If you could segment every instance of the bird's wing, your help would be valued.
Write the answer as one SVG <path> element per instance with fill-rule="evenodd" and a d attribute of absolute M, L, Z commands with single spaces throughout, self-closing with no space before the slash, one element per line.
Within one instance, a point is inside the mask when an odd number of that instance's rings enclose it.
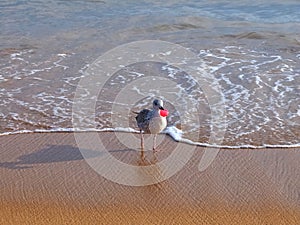
<path fill-rule="evenodd" d="M 144 129 L 143 130 L 148 128 L 149 122 L 151 118 L 151 110 L 145 109 L 144 108 L 141 112 L 140 111 L 136 117 L 137 124 L 140 129 Z"/>

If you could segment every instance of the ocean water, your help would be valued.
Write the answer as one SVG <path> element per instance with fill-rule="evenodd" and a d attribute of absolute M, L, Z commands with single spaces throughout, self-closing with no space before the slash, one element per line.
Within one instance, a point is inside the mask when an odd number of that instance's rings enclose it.
<path fill-rule="evenodd" d="M 170 113 L 167 132 L 177 140 L 181 139 L 191 143 L 211 145 L 210 138 L 214 130 L 212 126 L 213 114 L 207 91 L 195 83 L 192 75 L 173 66 L 160 62 L 143 62 L 133 65 L 120 65 L 120 69 L 108 79 L 107 84 L 95 99 L 94 116 L 87 116 L 80 109 L 74 112 L 73 103 L 79 82 L 87 76 L 86 72 L 98 57 L 125 44 L 149 40 L 158 40 L 182 46 L 195 54 L 201 62 L 206 63 L 205 72 L 211 75 L 219 85 L 224 109 L 223 139 L 221 146 L 234 147 L 244 146 L 257 147 L 300 146 L 300 3 L 296 1 L 166 1 L 117 1 L 79 0 L 25 1 L 19 0 L 11 1 L 5 0 L 0 2 L 0 134 L 5 135 L 14 133 L 33 132 L 71 131 L 75 130 L 71 115 L 81 119 L 80 131 L 99 130 L 115 130 L 133 132 L 137 130 L 131 111 L 137 111 L 145 107 L 151 107 L 151 102 L 155 96 L 163 98 Z M 125 89 L 134 92 L 138 99 L 129 102 L 116 97 Z M 161 85 L 147 89 L 148 82 L 140 82 L 138 86 L 132 82 L 140 78 L 153 80 Z M 168 80 L 172 82 L 172 89 L 168 89 Z M 92 96 L 82 96 L 82 101 Z M 184 117 L 178 106 L 185 112 Z M 170 54 L 162 51 L 161 54 Z M 186 60 L 183 56 L 182 63 Z"/>

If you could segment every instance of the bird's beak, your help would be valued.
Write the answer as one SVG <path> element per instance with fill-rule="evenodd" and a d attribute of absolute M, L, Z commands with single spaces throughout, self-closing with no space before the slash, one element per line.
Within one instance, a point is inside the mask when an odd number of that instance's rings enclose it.
<path fill-rule="evenodd" d="M 160 110 L 164 110 L 164 109 L 161 105 L 159 108 Z"/>

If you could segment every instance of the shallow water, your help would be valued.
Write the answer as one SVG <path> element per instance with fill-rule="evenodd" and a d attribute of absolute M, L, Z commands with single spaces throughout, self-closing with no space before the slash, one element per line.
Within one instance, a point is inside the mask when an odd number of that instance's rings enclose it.
<path fill-rule="evenodd" d="M 0 97 L 1 108 L 0 133 L 4 133 L 41 130 L 47 131 L 64 130 L 69 131 L 73 130 L 72 117 L 73 100 L 78 83 L 86 75 L 85 71 L 97 58 L 109 50 L 126 43 L 145 40 L 160 40 L 182 45 L 198 56 L 200 61 L 207 65 L 206 71 L 216 79 L 220 87 L 226 112 L 226 131 L 222 145 L 238 146 L 243 145 L 263 146 L 268 145 L 296 145 L 300 143 L 300 14 L 300 4 L 296 1 L 241 1 L 234 3 L 227 1 L 191 2 L 179 1 L 152 2 L 144 1 L 135 2 L 127 1 L 118 2 L 110 1 L 24 1 L 1 1 L 0 6 L 1 31 L 0 36 Z M 212 129 L 212 109 L 204 89 L 196 85 L 191 75 L 175 67 L 162 63 L 144 62 L 122 68 L 110 78 L 105 88 L 97 98 L 95 119 L 77 112 L 82 119 L 81 130 L 102 129 L 121 127 L 136 129 L 131 110 L 137 111 L 144 107 L 151 107 L 151 102 L 154 96 L 165 98 L 170 113 L 169 124 L 183 130 L 183 138 L 196 142 L 209 143 Z M 115 99 L 125 87 L 140 96 L 133 104 Z M 145 88 L 142 83 L 134 85 L 133 80 L 138 78 L 156 79 L 160 88 Z M 168 79 L 174 82 L 172 89 L 168 89 Z M 119 108 L 118 112 L 111 111 L 113 106 Z M 178 107 L 187 112 L 184 117 Z M 164 93 L 169 94 L 172 98 L 162 95 Z M 177 102 L 167 102 L 174 98 Z M 116 118 L 117 124 L 111 118 Z"/>

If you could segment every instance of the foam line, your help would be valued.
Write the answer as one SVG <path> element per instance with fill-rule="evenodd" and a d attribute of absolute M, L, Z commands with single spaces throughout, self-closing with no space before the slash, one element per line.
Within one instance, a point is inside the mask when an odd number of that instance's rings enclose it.
<path fill-rule="evenodd" d="M 165 129 L 162 133 L 169 135 L 174 141 L 191 145 L 202 147 L 212 148 L 231 149 L 253 149 L 276 148 L 300 148 L 300 143 L 294 144 L 284 144 L 274 145 L 266 144 L 258 146 L 244 144 L 246 145 L 219 145 L 207 143 L 197 142 L 187 139 L 182 137 L 183 132 L 179 129 L 174 126 L 170 126 Z M 26 130 L 10 132 L 1 133 L 0 136 L 11 135 L 21 134 L 34 133 L 43 133 L 66 132 L 116 132 L 135 133 L 139 133 L 139 131 L 132 128 L 115 127 L 117 128 L 107 128 L 99 129 L 93 128 L 85 129 L 79 130 L 81 129 L 67 128 L 59 128 L 48 130 L 37 129 L 35 130 Z"/>

